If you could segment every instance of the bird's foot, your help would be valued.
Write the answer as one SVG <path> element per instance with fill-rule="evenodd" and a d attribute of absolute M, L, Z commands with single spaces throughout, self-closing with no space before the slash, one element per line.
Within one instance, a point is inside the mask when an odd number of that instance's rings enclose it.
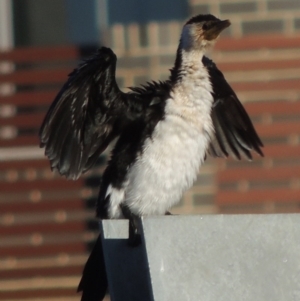
<path fill-rule="evenodd" d="M 128 245 L 132 247 L 136 247 L 140 245 L 142 241 L 141 239 L 141 235 L 142 234 L 138 233 L 137 227 L 134 225 L 133 224 L 135 223 L 129 222 L 129 234 Z"/>
<path fill-rule="evenodd" d="M 138 233 L 138 229 L 136 223 L 137 221 L 140 217 L 132 213 L 128 207 L 128 206 L 127 206 L 123 204 L 120 205 L 122 213 L 125 218 L 129 220 L 129 234 L 128 245 L 132 247 L 136 247 L 140 245 L 141 243 L 141 235 L 142 234 Z"/>

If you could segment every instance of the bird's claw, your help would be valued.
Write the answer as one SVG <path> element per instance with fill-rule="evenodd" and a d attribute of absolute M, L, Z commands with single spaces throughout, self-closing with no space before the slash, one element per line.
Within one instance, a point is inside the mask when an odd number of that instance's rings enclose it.
<path fill-rule="evenodd" d="M 129 220 L 129 234 L 128 245 L 132 247 L 136 247 L 140 245 L 142 240 L 141 239 L 141 234 L 138 233 L 138 228 L 137 230 L 136 222 L 139 218 L 139 217 L 131 212 L 128 206 L 127 206 L 123 204 L 120 205 L 122 213 L 125 218 Z"/>

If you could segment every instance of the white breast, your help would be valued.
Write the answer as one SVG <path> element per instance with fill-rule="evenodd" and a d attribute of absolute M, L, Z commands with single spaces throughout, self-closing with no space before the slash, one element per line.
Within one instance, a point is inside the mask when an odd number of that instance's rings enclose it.
<path fill-rule="evenodd" d="M 133 213 L 141 215 L 163 214 L 181 199 L 183 192 L 192 186 L 196 178 L 200 166 L 203 161 L 209 142 L 209 137 L 213 129 L 210 113 L 212 103 L 211 86 L 205 69 L 201 68 L 197 73 L 194 69 L 187 69 L 187 73 L 181 83 L 175 86 L 170 98 L 167 101 L 165 119 L 159 122 L 156 127 L 151 138 L 147 138 L 144 149 L 142 154 L 130 169 L 128 175 L 128 184 L 125 189 L 125 201 Z"/>

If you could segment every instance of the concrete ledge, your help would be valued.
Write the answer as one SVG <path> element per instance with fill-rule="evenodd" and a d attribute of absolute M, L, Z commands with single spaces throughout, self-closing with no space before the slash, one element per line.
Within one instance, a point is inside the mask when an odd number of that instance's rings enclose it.
<path fill-rule="evenodd" d="M 136 248 L 127 247 L 128 227 L 127 221 L 102 221 L 103 244 L 110 288 L 112 301 L 151 301 L 201 300 L 210 301 L 251 301 L 255 300 L 270 301 L 293 301 L 300 300 L 300 214 L 291 214 L 279 215 L 216 215 L 194 216 L 170 216 L 143 218 L 141 224 L 143 244 Z"/>

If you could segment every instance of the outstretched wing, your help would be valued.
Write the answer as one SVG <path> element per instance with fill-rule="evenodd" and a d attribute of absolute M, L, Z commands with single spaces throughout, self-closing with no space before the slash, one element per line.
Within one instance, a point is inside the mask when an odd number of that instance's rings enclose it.
<path fill-rule="evenodd" d="M 103 47 L 93 57 L 85 61 L 76 69 L 70 74 L 68 80 L 57 95 L 48 112 L 44 120 L 39 133 L 40 139 L 40 146 L 45 148 L 45 154 L 49 158 L 52 169 L 57 169 L 59 173 L 69 178 L 75 179 L 92 166 L 111 141 L 120 133 L 122 127 L 128 120 L 130 113 L 127 94 L 120 91 L 115 80 L 116 56 L 111 49 Z"/>
<path fill-rule="evenodd" d="M 234 92 L 226 80 L 221 72 L 211 60 L 206 57 L 204 57 L 202 61 L 208 69 L 213 87 L 214 101 L 211 114 L 215 132 L 215 134 L 211 141 L 208 151 L 209 154 L 214 157 L 227 157 L 230 155 L 240 160 L 243 155 L 251 161 L 252 157 L 251 151 L 254 151 L 263 156 L 261 148 L 263 145 L 255 130 L 253 125 L 247 113 Z"/>

